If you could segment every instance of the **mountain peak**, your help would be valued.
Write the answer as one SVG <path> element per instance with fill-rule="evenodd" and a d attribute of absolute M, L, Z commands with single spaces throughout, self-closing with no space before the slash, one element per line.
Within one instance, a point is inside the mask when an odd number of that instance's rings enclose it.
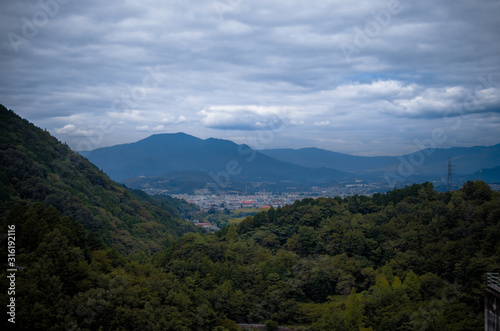
<path fill-rule="evenodd" d="M 156 139 L 162 139 L 177 138 L 194 139 L 201 140 L 201 139 L 183 132 L 177 132 L 175 133 L 162 133 L 154 134 L 148 137 L 143 139 L 143 140 Z"/>

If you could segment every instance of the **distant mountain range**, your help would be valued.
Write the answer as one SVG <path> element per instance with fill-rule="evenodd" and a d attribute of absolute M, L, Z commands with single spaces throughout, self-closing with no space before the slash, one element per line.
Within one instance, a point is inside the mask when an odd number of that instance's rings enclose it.
<path fill-rule="evenodd" d="M 494 146 L 488 147 L 480 146 L 467 148 L 429 149 L 425 149 L 409 154 L 395 157 L 391 156 L 380 156 L 372 157 L 356 156 L 334 152 L 316 148 L 288 149 L 271 149 L 259 151 L 264 154 L 282 161 L 287 162 L 305 167 L 316 168 L 325 167 L 353 173 L 383 173 L 389 171 L 398 171 L 398 167 L 405 161 L 415 168 L 415 173 L 422 174 L 436 174 L 445 171 L 450 158 L 457 173 L 466 174 L 472 173 L 483 168 L 492 168 L 500 165 L 500 144 Z"/>
<path fill-rule="evenodd" d="M 279 190 L 285 187 L 315 185 L 324 186 L 357 180 L 374 181 L 390 184 L 388 178 L 394 180 L 400 185 L 417 182 L 439 180 L 447 176 L 447 164 L 451 159 L 454 169 L 454 175 L 462 180 L 478 177 L 486 178 L 490 182 L 500 182 L 500 175 L 498 169 L 487 170 L 500 166 L 500 144 L 488 147 L 481 146 L 466 148 L 426 149 L 402 156 L 385 156 L 369 157 L 349 155 L 315 148 L 254 150 L 246 145 L 240 145 L 228 140 L 211 138 L 203 140 L 184 133 L 154 135 L 134 143 L 118 145 L 81 153 L 115 180 L 137 188 L 155 188 L 183 192 L 205 188 L 237 191 L 244 187 Z"/>

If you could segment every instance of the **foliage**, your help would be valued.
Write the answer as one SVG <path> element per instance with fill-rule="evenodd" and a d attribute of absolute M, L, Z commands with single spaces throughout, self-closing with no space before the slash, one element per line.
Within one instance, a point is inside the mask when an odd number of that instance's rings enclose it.
<path fill-rule="evenodd" d="M 165 239 L 195 230 L 193 226 L 179 220 L 192 210 L 193 206 L 179 200 L 168 197 L 151 197 L 141 191 L 128 189 L 112 181 L 101 171 L 81 156 L 75 153 L 67 146 L 60 143 L 46 131 L 42 130 L 0 105 L 0 193 L 0 220 L 15 203 L 28 204 L 41 201 L 45 206 L 54 206 L 63 216 L 70 216 L 86 229 L 91 231 L 106 243 L 125 253 L 135 254 L 147 251 L 154 252 L 160 250 Z"/>
<path fill-rule="evenodd" d="M 17 248 L 16 261 L 26 269 L 16 272 L 16 328 L 20 330 L 190 330 L 209 330 L 217 324 L 216 315 L 206 298 L 201 298 L 170 274 L 164 274 L 153 268 L 130 261 L 115 250 L 107 247 L 100 241 L 84 230 L 82 226 L 67 216 L 61 217 L 54 207 L 46 207 L 39 202 L 28 206 L 14 205 L 7 215 L 7 223 L 16 227 Z M 3 289 L 8 287 L 5 268 L 1 275 Z M 27 232 L 33 221 L 37 220 L 38 226 L 35 232 Z M 0 295 L 2 302 L 8 300 L 7 291 L 3 291 Z M 7 261 L 6 253 L 3 249 L 1 255 L 2 260 Z M 28 234 L 38 233 L 35 238 Z"/>
<path fill-rule="evenodd" d="M 308 326 L 313 330 L 393 330 L 448 329 L 472 330 L 481 328 L 482 300 L 485 272 L 500 269 L 499 217 L 500 213 L 500 193 L 492 191 L 484 182 L 467 182 L 461 190 L 449 193 L 436 193 L 430 183 L 399 189 L 372 197 L 322 198 L 297 201 L 292 205 L 266 211 L 244 219 L 237 227 L 233 225 L 226 230 L 207 235 L 186 234 L 154 258 L 157 266 L 174 274 L 181 283 L 189 284 L 200 295 L 207 298 L 216 312 L 229 319 L 247 323 L 261 323 L 267 321 Z"/>

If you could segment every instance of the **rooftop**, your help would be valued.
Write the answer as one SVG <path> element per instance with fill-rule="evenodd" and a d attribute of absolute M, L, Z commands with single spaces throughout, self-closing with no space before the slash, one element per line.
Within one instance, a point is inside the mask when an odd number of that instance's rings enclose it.
<path fill-rule="evenodd" d="M 498 273 L 487 273 L 487 283 L 488 287 L 493 289 L 500 293 L 500 274 Z"/>

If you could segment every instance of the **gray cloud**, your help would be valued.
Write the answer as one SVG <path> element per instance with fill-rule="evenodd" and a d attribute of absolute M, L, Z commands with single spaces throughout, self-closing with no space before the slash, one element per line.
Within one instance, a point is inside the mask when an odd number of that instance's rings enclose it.
<path fill-rule="evenodd" d="M 74 147 L 93 136 L 93 147 L 133 141 L 154 133 L 182 131 L 205 138 L 212 136 L 243 142 L 250 141 L 269 128 L 274 116 L 281 113 L 288 121 L 265 147 L 295 147 L 316 146 L 343 152 L 368 155 L 404 153 L 416 149 L 416 140 L 428 138 L 434 128 L 442 128 L 448 136 L 442 147 L 498 143 L 500 96 L 500 46 L 498 42 L 500 3 L 494 0 L 475 2 L 463 0 L 433 2 L 401 0 L 325 1 L 313 3 L 284 0 L 270 2 L 249 0 L 108 2 L 96 1 L 45 0 L 38 2 L 27 1 L 3 2 L 0 6 L 0 102 L 53 133 Z M 356 47 L 347 58 L 344 45 Z"/>

